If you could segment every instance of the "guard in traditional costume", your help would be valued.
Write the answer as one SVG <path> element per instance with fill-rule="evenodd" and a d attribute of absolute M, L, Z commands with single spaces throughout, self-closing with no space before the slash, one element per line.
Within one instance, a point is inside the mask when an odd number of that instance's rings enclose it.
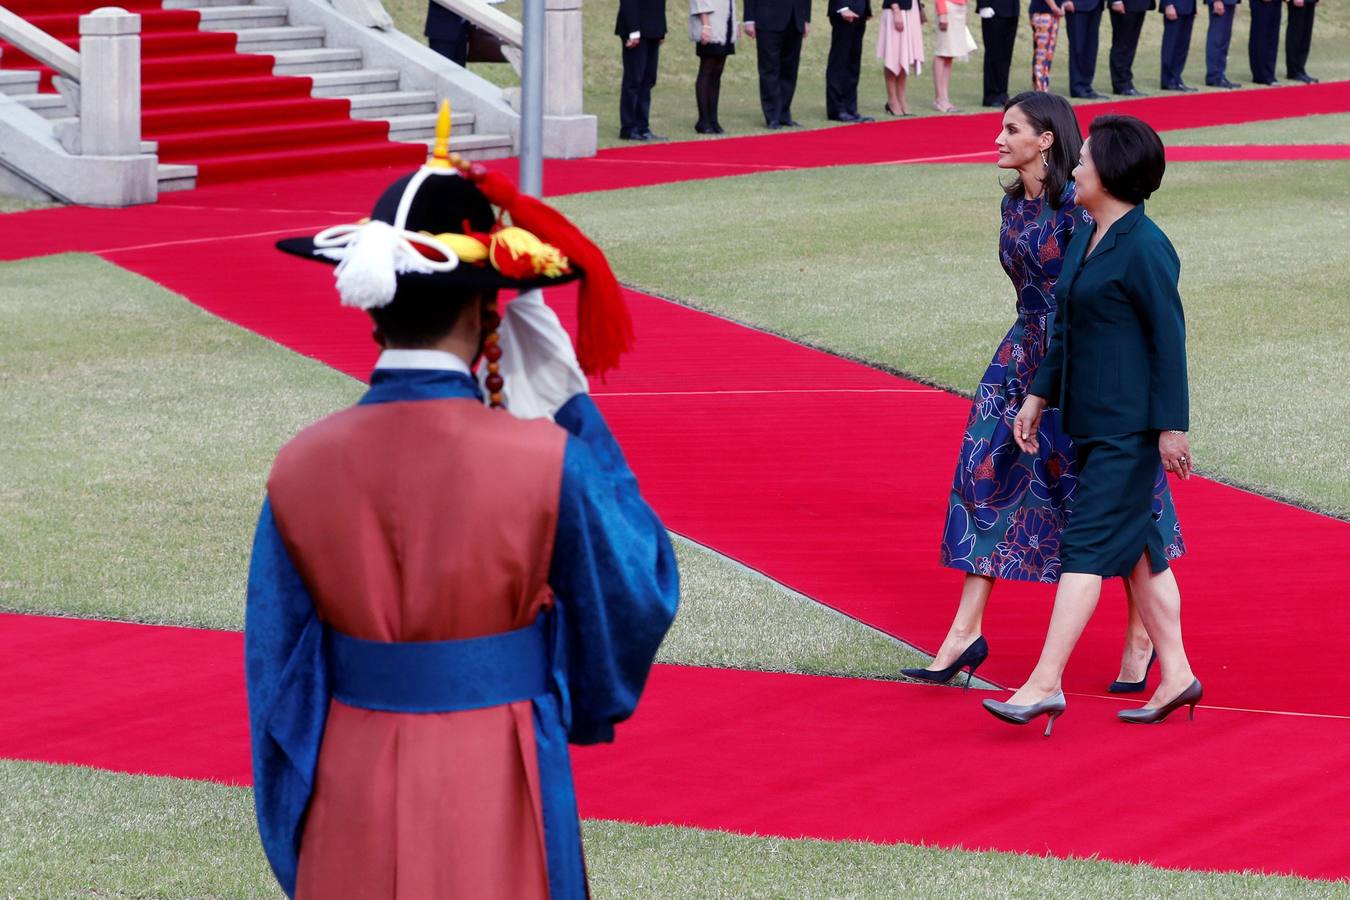
<path fill-rule="evenodd" d="M 369 311 L 383 352 L 360 403 L 311 425 L 281 449 L 271 473 L 254 543 L 248 589 L 245 646 L 257 813 L 264 850 L 285 893 L 303 898 L 586 897 L 587 885 L 567 744 L 612 741 L 616 724 L 631 715 L 678 601 L 678 578 L 670 543 L 589 394 L 585 376 L 613 367 L 631 342 L 631 324 L 604 256 L 556 211 L 517 192 L 509 181 L 448 154 L 449 110 L 443 110 L 440 141 L 427 165 L 389 186 L 366 221 L 279 243 L 287 252 L 334 264 L 342 302 Z M 534 288 L 581 280 L 577 350 Z M 525 291 L 498 318 L 495 298 L 502 287 Z"/>

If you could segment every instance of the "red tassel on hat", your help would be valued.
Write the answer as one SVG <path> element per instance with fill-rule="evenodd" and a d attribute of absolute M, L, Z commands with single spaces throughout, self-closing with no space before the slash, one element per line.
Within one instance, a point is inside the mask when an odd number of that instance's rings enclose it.
<path fill-rule="evenodd" d="M 621 289 L 602 251 L 561 213 L 536 198 L 521 193 L 505 175 L 473 165 L 469 175 L 490 202 L 509 214 L 513 224 L 532 233 L 542 241 L 555 247 L 583 272 L 579 287 L 577 352 L 579 365 L 587 375 L 601 376 L 618 366 L 620 356 L 632 349 L 634 338 L 632 323 Z"/>

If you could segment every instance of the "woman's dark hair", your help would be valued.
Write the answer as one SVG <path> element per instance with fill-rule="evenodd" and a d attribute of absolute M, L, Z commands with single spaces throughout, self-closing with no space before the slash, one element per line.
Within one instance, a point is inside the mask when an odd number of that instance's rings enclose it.
<path fill-rule="evenodd" d="M 387 343 L 403 348 L 423 348 L 432 346 L 452 330 L 468 304 L 483 293 L 480 289 L 460 288 L 405 283 L 400 285 L 393 301 L 386 306 L 368 311 Z"/>
<path fill-rule="evenodd" d="M 1083 138 L 1071 104 L 1061 96 L 1045 92 L 1027 91 L 1012 97 L 1004 106 L 1005 112 L 1015 107 L 1019 108 L 1037 134 L 1052 133 L 1055 139 L 1047 152 L 1047 164 L 1043 179 L 1044 189 L 1043 195 L 1053 209 L 1062 207 L 1064 189 L 1072 177 L 1072 171 L 1078 165 Z M 1020 178 L 1003 185 L 1008 197 L 1021 200 L 1025 195 L 1025 189 Z"/>
<path fill-rule="evenodd" d="M 1119 115 L 1102 115 L 1094 119 L 1090 127 L 1092 161 L 1105 190 L 1120 201 L 1136 205 L 1148 198 L 1159 187 L 1165 171 L 1165 149 L 1160 137 L 1148 124 L 1135 117 Z"/>

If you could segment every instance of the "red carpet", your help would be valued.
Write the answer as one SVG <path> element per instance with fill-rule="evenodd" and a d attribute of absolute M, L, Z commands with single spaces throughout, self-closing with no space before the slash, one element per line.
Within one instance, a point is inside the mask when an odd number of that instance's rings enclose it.
<path fill-rule="evenodd" d="M 1121 703 L 1074 696 L 1052 739 L 996 722 L 979 708 L 978 697 L 938 688 L 721 670 L 657 667 L 636 717 L 620 729 L 617 745 L 573 750 L 582 815 L 651 824 L 668 823 L 780 836 L 918 843 L 1145 862 L 1175 868 L 1288 872 L 1316 878 L 1350 877 L 1350 835 L 1343 812 L 1350 807 L 1350 721 L 1202 710 L 1193 724 L 1181 716 L 1158 728 L 1126 727 L 1112 718 Z M 25 616 L 0 616 L 0 756 L 248 785 L 250 776 L 240 642 L 239 634 Z"/>
<path fill-rule="evenodd" d="M 197 164 L 199 185 L 321 171 L 339 171 L 372 166 L 413 166 L 425 156 L 423 145 L 389 143 L 387 123 L 351 120 L 349 101 L 310 97 L 310 78 L 272 77 L 274 59 L 269 55 L 235 53 L 236 37 L 233 33 L 199 31 L 200 15 L 197 10 L 166 10 L 155 0 L 139 0 L 122 6 L 142 16 L 143 138 L 157 141 L 160 162 Z M 71 47 L 79 47 L 78 17 L 97 6 L 86 0 L 19 0 L 8 7 Z M 0 65 L 6 68 L 36 68 L 43 71 L 43 90 L 51 90 L 50 71 L 22 52 L 0 41 Z"/>
<path fill-rule="evenodd" d="M 1078 696 L 1052 742 L 989 720 L 975 699 L 936 689 L 718 671 L 662 669 L 620 748 L 577 753 L 585 814 L 782 834 L 932 842 L 1149 861 L 1171 866 L 1294 872 L 1319 877 L 1350 876 L 1345 828 L 1348 720 L 1204 710 L 1198 723 L 1130 730 L 1110 719 L 1116 703 Z M 631 294 L 640 347 L 597 393 L 653 503 L 671 527 L 838 608 L 931 650 L 946 628 L 960 576 L 937 568 L 937 541 L 967 403 L 961 399 L 638 293 Z M 0 674 L 10 689 L 0 700 L 0 755 L 235 781 L 247 777 L 237 635 L 5 616 L 0 621 Z M 375 357 L 363 315 L 335 307 L 329 270 L 285 258 L 270 248 L 277 235 L 309 232 L 360 213 L 392 173 L 375 171 L 212 188 L 171 196 L 159 206 L 121 211 L 51 210 L 0 218 L 0 250 L 11 259 L 59 250 L 90 250 L 169 287 L 210 311 L 360 377 Z M 1350 614 L 1326 579 L 1350 563 L 1350 526 L 1210 482 L 1194 481 L 1176 490 L 1191 556 L 1179 565 L 1191 653 L 1215 706 L 1335 714 L 1343 712 L 1350 674 L 1334 654 L 1308 652 L 1318 639 L 1347 631 Z M 1052 596 L 1049 588 L 1002 585 L 986 622 L 994 656 L 980 673 L 1011 684 L 1026 674 L 1041 642 Z M 1088 631 L 1065 681 L 1071 691 L 1096 692 L 1116 673 L 1122 608 L 1117 587 Z M 645 173 L 648 182 L 670 180 L 691 167 L 644 163 L 627 148 L 549 174 L 551 190 L 602 185 L 605 167 L 618 163 L 609 188 Z M 1341 93 L 1291 88 L 1289 106 L 1347 100 Z M 754 164 L 725 153 L 728 167 L 774 165 L 794 154 L 775 150 Z M 553 297 L 568 321 L 571 291 Z M 860 128 L 815 133 L 840 141 Z M 702 145 L 710 158 L 735 140 Z M 970 762 L 951 779 L 953 758 Z"/>

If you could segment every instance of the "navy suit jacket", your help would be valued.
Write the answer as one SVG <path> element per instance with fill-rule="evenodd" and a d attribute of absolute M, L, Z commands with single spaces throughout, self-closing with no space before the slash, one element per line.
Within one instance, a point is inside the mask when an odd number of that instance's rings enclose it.
<path fill-rule="evenodd" d="M 811 19 L 811 0 L 744 0 L 744 9 L 743 22 L 754 22 L 756 29 L 768 31 L 785 31 L 791 26 L 800 32 Z"/>
<path fill-rule="evenodd" d="M 639 32 L 642 38 L 662 38 L 666 36 L 666 0 L 619 0 L 615 31 L 616 36 L 626 39 L 634 32 Z"/>
<path fill-rule="evenodd" d="M 1186 16 L 1195 15 L 1196 11 L 1196 0 L 1160 0 L 1159 11 L 1165 15 L 1165 10 L 1167 5 L 1173 5 L 1178 16 Z"/>
<path fill-rule="evenodd" d="M 1020 16 L 1020 0 L 978 0 L 977 9 L 991 8 L 995 17 L 1008 18 L 1016 18 Z"/>
<path fill-rule="evenodd" d="M 859 16 L 865 19 L 871 18 L 873 14 L 869 0 L 827 0 L 827 12 L 833 19 L 839 9 L 847 8 Z"/>
<path fill-rule="evenodd" d="M 1074 0 L 1074 13 L 1070 13 L 1071 16 L 1075 13 L 1086 13 L 1098 10 L 1103 4 L 1102 0 Z"/>
<path fill-rule="evenodd" d="M 1133 13 L 1146 12 L 1154 9 L 1156 5 L 1155 0 L 1124 0 L 1125 10 L 1126 13 Z"/>
<path fill-rule="evenodd" d="M 1049 348 L 1028 392 L 1046 399 L 1049 406 L 1061 408 L 1064 431 L 1073 437 L 1189 429 L 1189 406 L 1184 317 L 1178 289 L 1180 262 L 1173 245 L 1139 205 L 1113 224 L 1090 256 L 1085 256 L 1094 228 L 1077 228 L 1068 246 L 1055 291 L 1056 309 Z"/>

